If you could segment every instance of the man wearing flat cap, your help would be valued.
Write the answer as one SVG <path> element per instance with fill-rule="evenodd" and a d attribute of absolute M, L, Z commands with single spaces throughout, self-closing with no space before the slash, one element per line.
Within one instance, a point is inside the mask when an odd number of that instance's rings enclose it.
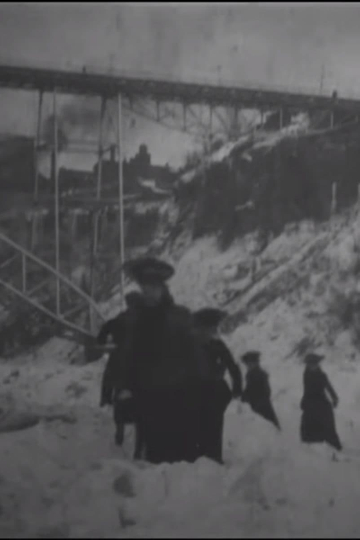
<path fill-rule="evenodd" d="M 166 283 L 174 275 L 174 268 L 167 263 L 153 258 L 147 257 L 127 262 L 124 266 L 124 270 L 131 279 L 137 283 L 141 290 L 142 302 L 141 309 L 137 310 L 127 341 L 127 382 L 136 399 L 139 417 L 144 429 L 146 459 L 153 463 L 181 461 L 182 460 L 193 461 L 197 456 L 196 424 L 199 420 L 199 413 L 196 400 L 196 383 L 202 376 L 205 363 L 204 355 L 193 330 L 191 313 L 187 308 L 175 304 Z"/>
<path fill-rule="evenodd" d="M 204 446 L 204 455 L 222 464 L 222 446 L 224 415 L 232 397 L 234 398 L 241 397 L 242 389 L 242 379 L 241 372 L 225 342 L 221 339 L 218 333 L 218 327 L 221 322 L 226 316 L 226 312 L 213 308 L 204 308 L 195 312 L 193 316 L 195 327 L 201 341 L 209 366 L 209 372 L 213 383 L 206 386 L 206 390 L 207 396 L 204 392 L 204 405 L 207 410 L 207 414 L 204 414 L 204 427 L 202 443 Z M 227 371 L 228 371 L 232 380 L 232 393 L 230 390 L 224 378 Z"/>
<path fill-rule="evenodd" d="M 304 391 L 301 403 L 302 414 L 300 430 L 300 434 L 302 442 L 309 443 L 317 443 L 326 442 L 331 446 L 337 450 L 342 450 L 341 442 L 337 433 L 333 408 L 337 407 L 338 401 L 338 397 L 326 374 L 321 368 L 320 364 L 325 357 L 321 354 L 312 352 L 307 354 L 304 359 L 305 367 L 303 378 L 303 385 Z"/>
<path fill-rule="evenodd" d="M 248 351 L 243 355 L 242 360 L 247 369 L 246 378 L 246 386 L 243 394 L 242 401 L 249 404 L 252 410 L 267 420 L 274 424 L 277 429 L 281 430 L 279 422 L 271 401 L 271 391 L 268 374 L 260 365 L 260 359 L 261 355 L 259 351 Z"/>

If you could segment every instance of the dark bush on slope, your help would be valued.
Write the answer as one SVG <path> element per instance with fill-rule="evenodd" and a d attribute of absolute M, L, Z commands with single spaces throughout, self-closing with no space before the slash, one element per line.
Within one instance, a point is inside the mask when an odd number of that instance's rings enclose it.
<path fill-rule="evenodd" d="M 335 181 L 337 185 L 337 209 L 340 210 L 352 204 L 357 198 L 360 175 L 359 128 L 355 127 L 349 134 L 343 133 L 327 135 L 283 139 L 273 147 L 251 148 L 246 150 L 251 159 L 244 159 L 244 149 L 234 150 L 229 158 L 219 163 L 213 163 L 206 172 L 198 171 L 191 182 L 182 186 L 177 193 L 177 200 L 180 205 L 191 202 L 193 215 L 192 233 L 194 238 L 216 233 L 221 248 L 226 249 L 234 239 L 256 229 L 264 248 L 271 235 L 279 235 L 287 223 L 309 219 L 320 221 L 328 219 L 331 214 L 332 186 Z"/>

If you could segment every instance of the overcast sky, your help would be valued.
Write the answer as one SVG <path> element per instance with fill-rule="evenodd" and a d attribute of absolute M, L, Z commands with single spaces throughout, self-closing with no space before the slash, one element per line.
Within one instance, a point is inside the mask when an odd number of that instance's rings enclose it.
<path fill-rule="evenodd" d="M 217 78 L 219 74 L 224 79 L 282 85 L 294 88 L 299 86 L 319 89 L 322 65 L 325 69 L 324 87 L 329 93 L 336 87 L 340 94 L 360 94 L 360 4 L 339 2 L 331 4 L 301 3 L 188 4 L 184 3 L 153 4 L 79 3 L 64 4 L 56 3 L 0 3 L 0 57 L 25 63 L 46 63 L 59 66 L 69 63 L 95 65 L 105 68 L 112 64 L 116 69 L 143 70 L 189 78 L 203 75 Z M 21 92 L 15 95 L 1 90 L 0 114 L 1 122 L 0 131 L 29 129 L 35 123 L 35 96 L 24 98 Z M 161 130 L 154 137 L 154 127 L 144 124 L 128 137 L 128 146 L 132 147 L 151 134 L 150 147 L 160 162 L 174 161 L 178 145 L 184 144 L 184 137 Z"/>

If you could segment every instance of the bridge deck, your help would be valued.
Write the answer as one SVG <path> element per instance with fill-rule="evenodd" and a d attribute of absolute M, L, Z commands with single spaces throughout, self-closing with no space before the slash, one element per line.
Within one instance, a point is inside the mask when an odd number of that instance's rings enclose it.
<path fill-rule="evenodd" d="M 343 98 L 334 100 L 329 96 L 322 96 L 310 93 L 297 92 L 275 89 L 253 88 L 236 83 L 217 84 L 206 82 L 188 82 L 162 79 L 148 75 L 131 75 L 127 73 L 105 73 L 80 70 L 59 69 L 44 67 L 23 67 L 1 63 L 0 68 L 0 86 L 15 89 L 40 90 L 50 92 L 56 88 L 57 92 L 69 94 L 113 96 L 121 92 L 125 96 L 129 98 L 145 96 L 160 101 L 176 101 L 191 104 L 233 105 L 250 106 L 284 106 L 296 109 L 323 109 L 353 113 L 360 113 L 360 99 Z"/>

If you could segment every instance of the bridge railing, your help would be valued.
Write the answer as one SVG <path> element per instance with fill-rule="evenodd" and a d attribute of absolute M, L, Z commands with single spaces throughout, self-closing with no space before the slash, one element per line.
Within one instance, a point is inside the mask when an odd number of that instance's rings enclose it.
<path fill-rule="evenodd" d="M 320 94 L 318 87 L 312 86 L 292 86 L 275 84 L 268 85 L 261 81 L 254 81 L 235 79 L 233 80 L 205 73 L 201 73 L 197 72 L 195 76 L 190 75 L 186 77 L 171 73 L 161 73 L 153 71 L 144 70 L 134 71 L 126 69 L 118 69 L 110 66 L 106 67 L 92 63 L 88 63 L 80 65 L 69 61 L 61 64 L 56 65 L 49 63 L 36 64 L 26 59 L 19 59 L 0 57 L 0 65 L 18 68 L 22 67 L 30 69 L 41 69 L 59 71 L 76 74 L 82 73 L 84 68 L 87 75 L 98 75 L 118 77 L 123 77 L 129 79 L 151 80 L 161 82 L 169 82 L 183 84 L 197 84 L 205 86 L 211 86 L 227 88 L 242 88 L 260 92 L 274 92 L 314 96 L 331 97 L 331 92 Z M 355 94 L 345 91 L 341 93 L 341 98 L 348 99 L 359 99 L 360 93 Z"/>

